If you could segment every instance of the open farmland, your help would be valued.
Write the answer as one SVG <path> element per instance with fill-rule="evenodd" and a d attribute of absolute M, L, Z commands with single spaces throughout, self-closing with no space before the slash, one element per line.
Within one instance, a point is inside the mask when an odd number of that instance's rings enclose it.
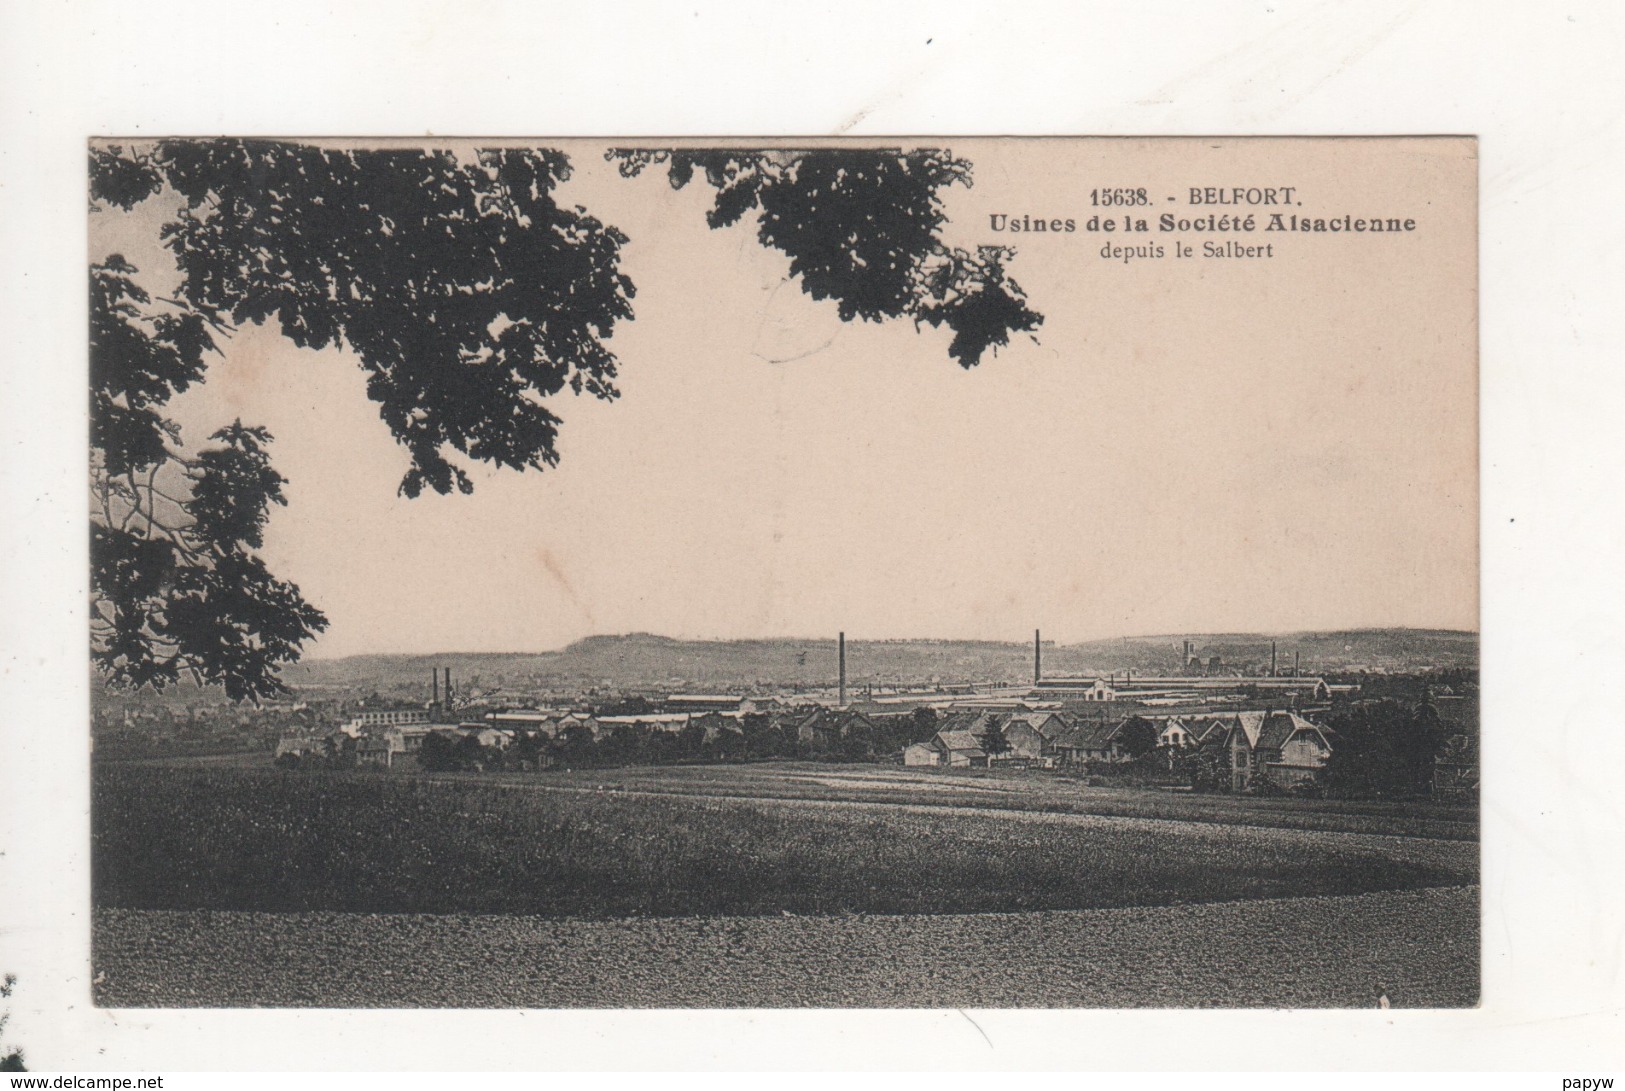
<path fill-rule="evenodd" d="M 774 762 L 743 765 L 676 765 L 547 772 L 536 779 L 536 784 L 612 790 L 768 799 L 814 799 L 885 803 L 908 803 L 1128 817 L 1465 840 L 1478 838 L 1478 812 L 1473 806 L 1415 801 L 1354 801 L 1199 794 L 1161 789 L 1092 785 L 1076 777 L 1040 772 L 975 769 L 924 769 L 862 764 L 834 765 L 805 762 Z"/>
<path fill-rule="evenodd" d="M 527 916 L 292 914 L 102 910 L 95 914 L 96 1003 L 116 1007 L 890 1007 L 1361 1007 L 1373 1004 L 1373 985 L 1381 981 L 1396 1007 L 1472 1007 L 1479 997 L 1477 887 L 1150 908 L 937 916 L 874 916 L 554 920 Z"/>
<path fill-rule="evenodd" d="M 715 767 L 658 785 L 589 774 L 483 777 L 289 772 L 273 769 L 112 764 L 94 772 L 92 867 L 98 1002 L 110 1005 L 782 1006 L 1363 1005 L 1379 979 L 1400 1005 L 1471 1005 L 1477 997 L 1477 843 L 1364 831 L 1383 815 L 1311 806 L 1300 813 L 1355 825 L 1352 831 L 1005 807 L 1008 786 L 972 778 L 891 779 L 899 772 L 804 765 L 777 768 L 778 796 Z M 1158 793 L 1125 793 L 1123 806 L 1158 806 Z M 1080 799 L 1109 799 L 1114 791 L 1073 785 Z M 990 797 L 967 807 L 957 796 L 979 791 Z"/>
<path fill-rule="evenodd" d="M 94 777 L 92 878 L 98 906 L 114 908 L 433 913 L 515 913 L 562 917 L 729 915 L 793 913 L 946 913 L 1119 907 L 1416 888 L 1476 881 L 1476 844 L 1355 834 L 1049 813 L 993 812 L 927 805 L 707 798 L 531 789 L 402 777 L 113 766 Z"/>
<path fill-rule="evenodd" d="M 686 764 L 569 770 L 553 769 L 537 774 L 491 773 L 426 774 L 408 762 L 390 771 L 391 776 L 465 784 L 480 783 L 509 788 L 585 790 L 769 800 L 811 800 L 907 804 L 1141 818 L 1472 841 L 1478 839 L 1479 819 L 1475 804 L 1254 797 L 1087 783 L 1085 778 L 1049 772 L 975 769 L 923 769 L 884 765 L 775 761 L 743 764 Z M 105 768 L 149 767 L 271 769 L 269 753 L 124 760 L 100 763 Z"/>

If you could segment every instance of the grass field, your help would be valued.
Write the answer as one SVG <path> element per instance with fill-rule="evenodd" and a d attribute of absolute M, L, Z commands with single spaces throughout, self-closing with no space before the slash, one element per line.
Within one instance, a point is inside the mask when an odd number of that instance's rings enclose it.
<path fill-rule="evenodd" d="M 538 774 L 426 774 L 409 761 L 391 771 L 391 776 L 468 783 L 766 799 L 935 804 L 955 807 L 1084 814 L 1463 840 L 1477 840 L 1479 824 L 1476 806 L 1422 801 L 1354 801 L 1197 794 L 1175 790 L 1087 784 L 1079 778 L 1056 772 L 917 768 L 867 764 L 831 764 L 791 761 L 738 764 L 705 764 L 548 771 Z M 271 768 L 270 755 L 261 752 L 200 758 L 182 757 L 107 762 L 106 767 L 229 768 Z"/>
<path fill-rule="evenodd" d="M 1046 772 L 923 769 L 867 764 L 834 765 L 799 762 L 777 762 L 745 765 L 692 765 L 547 772 L 534 780 L 539 784 L 754 798 L 847 800 L 857 802 L 929 803 L 954 806 L 1099 815 L 1466 840 L 1478 838 L 1478 815 L 1475 807 L 1419 801 L 1359 801 L 1208 795 L 1158 789 L 1089 785 L 1076 778 Z"/>
<path fill-rule="evenodd" d="M 94 783 L 92 879 L 97 906 L 108 908 L 514 914 L 572 917 L 874 913 L 952 913 L 1158 905 L 1419 888 L 1476 882 L 1476 844 L 1224 824 L 960 808 L 938 804 L 705 797 L 559 788 L 422 778 L 250 770 L 113 766 L 97 770 Z"/>

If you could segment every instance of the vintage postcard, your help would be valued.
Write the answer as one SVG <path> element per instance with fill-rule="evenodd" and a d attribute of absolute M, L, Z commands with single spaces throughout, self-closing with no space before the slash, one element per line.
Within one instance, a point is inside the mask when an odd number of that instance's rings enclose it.
<path fill-rule="evenodd" d="M 1472 138 L 955 138 L 816 139 L 105 139 L 89 144 L 93 1000 L 104 1008 L 1464 1008 L 1479 1004 L 1477 146 Z"/>

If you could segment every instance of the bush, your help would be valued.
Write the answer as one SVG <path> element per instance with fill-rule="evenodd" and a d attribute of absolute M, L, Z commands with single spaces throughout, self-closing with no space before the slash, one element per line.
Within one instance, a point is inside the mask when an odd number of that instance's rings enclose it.
<path fill-rule="evenodd" d="M 1286 789 L 1266 774 L 1258 774 L 1250 779 L 1248 786 L 1244 790 L 1244 794 L 1255 797 L 1270 798 L 1283 797 L 1288 794 Z"/>
<path fill-rule="evenodd" d="M 1105 783 L 1121 786 L 1157 786 L 1182 785 L 1188 782 L 1188 774 L 1181 769 L 1176 761 L 1172 769 L 1166 752 L 1151 751 L 1129 761 L 1119 762 L 1090 761 L 1085 765 L 1091 777 Z"/>
<path fill-rule="evenodd" d="M 456 740 L 443 732 L 431 732 L 424 737 L 417 755 L 417 760 L 420 767 L 427 771 L 454 771 L 462 768 Z"/>

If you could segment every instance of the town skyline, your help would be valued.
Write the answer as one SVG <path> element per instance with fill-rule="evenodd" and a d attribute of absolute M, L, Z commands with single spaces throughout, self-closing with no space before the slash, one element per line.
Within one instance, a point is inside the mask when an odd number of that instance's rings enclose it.
<path fill-rule="evenodd" d="M 550 647 L 510 647 L 483 649 L 449 648 L 396 651 L 359 651 L 336 655 L 322 655 L 318 643 L 304 659 L 326 661 L 369 657 L 412 658 L 431 656 L 513 656 L 542 655 L 564 651 L 589 641 L 645 638 L 682 644 L 779 643 L 833 642 L 843 634 L 849 643 L 904 644 L 986 644 L 1031 647 L 1032 638 L 917 635 L 878 635 L 839 630 L 833 633 L 780 633 L 768 635 L 696 636 L 640 631 L 587 633 Z M 1479 629 L 1447 626 L 1404 625 L 1355 625 L 1299 627 L 1263 630 L 1199 630 L 1137 633 L 1116 633 L 1100 636 L 1069 637 L 1042 635 L 1043 646 L 1073 647 L 1118 642 L 1143 643 L 1188 639 L 1233 640 L 1385 633 L 1439 634 L 1480 637 Z"/>

